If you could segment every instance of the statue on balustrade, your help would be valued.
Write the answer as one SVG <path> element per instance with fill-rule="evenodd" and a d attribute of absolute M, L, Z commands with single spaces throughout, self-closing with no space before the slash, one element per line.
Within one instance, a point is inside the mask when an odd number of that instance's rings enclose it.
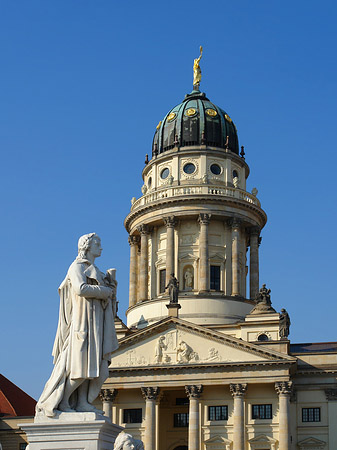
<path fill-rule="evenodd" d="M 54 417 L 58 411 L 65 412 L 102 412 L 96 409 L 92 403 L 98 395 L 103 383 L 109 375 L 108 367 L 112 352 L 118 347 L 117 339 L 114 324 L 114 317 L 116 313 L 116 294 L 117 282 L 115 276 L 115 269 L 109 269 L 106 274 L 102 273 L 95 264 L 95 259 L 101 255 L 101 240 L 94 232 L 80 237 L 78 244 L 78 256 L 70 266 L 66 276 L 59 288 L 60 302 L 59 321 L 52 354 L 54 358 L 54 368 L 37 404 L 36 415 L 43 414 L 49 417 Z"/>
<path fill-rule="evenodd" d="M 168 284 L 165 288 L 165 289 L 169 289 L 170 303 L 178 303 L 179 285 L 179 283 L 177 279 L 174 275 L 174 273 L 173 272 L 170 276 L 170 278 Z"/>
<path fill-rule="evenodd" d="M 282 307 L 280 314 L 280 318 L 279 327 L 280 325 L 279 331 L 279 335 L 281 339 L 287 339 L 289 335 L 290 331 L 290 326 L 291 324 L 289 315 L 287 311 L 283 308 Z"/>

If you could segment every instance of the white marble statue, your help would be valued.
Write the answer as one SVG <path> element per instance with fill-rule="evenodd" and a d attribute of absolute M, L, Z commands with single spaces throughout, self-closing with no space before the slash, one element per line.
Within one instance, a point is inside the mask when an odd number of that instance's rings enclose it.
<path fill-rule="evenodd" d="M 144 446 L 142 441 L 138 439 L 134 439 L 132 435 L 123 431 L 119 433 L 115 441 L 114 446 L 114 450 L 144 450 Z"/>
<path fill-rule="evenodd" d="M 49 417 L 55 416 L 57 411 L 68 412 L 100 412 L 92 404 L 98 395 L 102 385 L 108 376 L 108 366 L 111 354 L 118 346 L 114 323 L 114 318 L 116 306 L 116 289 L 115 270 L 110 268 L 105 276 L 94 264 L 96 258 L 100 256 L 102 251 L 100 238 L 93 232 L 80 237 L 78 244 L 78 256 L 71 265 L 65 278 L 59 288 L 60 302 L 59 322 L 53 349 L 54 369 L 43 391 L 36 408 L 36 415 L 43 414 Z"/>

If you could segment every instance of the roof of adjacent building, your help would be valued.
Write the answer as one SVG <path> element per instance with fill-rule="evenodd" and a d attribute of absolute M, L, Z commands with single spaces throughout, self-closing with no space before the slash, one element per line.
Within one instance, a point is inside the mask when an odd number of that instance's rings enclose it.
<path fill-rule="evenodd" d="M 35 409 L 36 401 L 21 389 L 1 374 L 0 375 L 0 416 L 33 416 L 35 413 Z"/>
<path fill-rule="evenodd" d="M 322 343 L 308 343 L 290 344 L 290 352 L 291 354 L 296 353 L 300 354 L 301 353 L 327 353 L 337 352 L 337 342 L 324 342 Z"/>
<path fill-rule="evenodd" d="M 206 94 L 194 89 L 190 94 L 187 94 L 182 102 L 170 110 L 162 121 L 158 125 L 154 137 L 152 151 L 153 157 L 175 147 L 186 147 L 200 145 L 206 145 L 212 147 L 217 147 L 229 150 L 239 155 L 239 147 L 236 127 L 228 114 L 209 100 L 206 96 Z"/>

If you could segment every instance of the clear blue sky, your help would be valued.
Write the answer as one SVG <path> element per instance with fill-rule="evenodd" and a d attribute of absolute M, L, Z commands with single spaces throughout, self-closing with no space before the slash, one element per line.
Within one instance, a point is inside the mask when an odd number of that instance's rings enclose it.
<path fill-rule="evenodd" d="M 1 344 L 0 371 L 32 396 L 38 398 L 52 368 L 51 351 L 57 324 L 59 301 L 57 289 L 76 253 L 77 238 L 93 230 L 101 236 L 104 250 L 98 264 L 103 269 L 117 267 L 121 319 L 125 320 L 128 297 L 129 247 L 123 221 L 129 210 L 131 197 L 141 195 L 141 173 L 146 152 L 150 154 L 153 134 L 160 119 L 192 89 L 192 64 L 201 43 L 204 47 L 202 89 L 212 101 L 226 110 L 235 121 L 251 172 L 247 188 L 257 187 L 262 205 L 268 215 L 268 223 L 262 233 L 260 281 L 271 287 L 273 305 L 279 311 L 283 306 L 291 313 L 291 342 L 336 341 L 336 192 L 337 10 L 336 1 L 305 1 L 237 0 L 148 2 L 103 0 L 14 1 L 0 2 L 0 75 L 1 221 L 2 251 L 1 280 Z"/>

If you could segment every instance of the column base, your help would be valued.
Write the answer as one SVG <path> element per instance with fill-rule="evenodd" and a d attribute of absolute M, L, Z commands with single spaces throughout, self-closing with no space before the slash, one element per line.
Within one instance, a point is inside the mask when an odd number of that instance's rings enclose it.
<path fill-rule="evenodd" d="M 112 423 L 103 415 L 91 412 L 79 413 L 58 413 L 54 418 L 40 417 L 36 417 L 34 423 L 28 424 L 19 424 L 22 430 L 26 433 L 30 450 L 58 449 L 71 450 L 113 450 L 115 440 L 117 436 L 124 428 Z"/>

